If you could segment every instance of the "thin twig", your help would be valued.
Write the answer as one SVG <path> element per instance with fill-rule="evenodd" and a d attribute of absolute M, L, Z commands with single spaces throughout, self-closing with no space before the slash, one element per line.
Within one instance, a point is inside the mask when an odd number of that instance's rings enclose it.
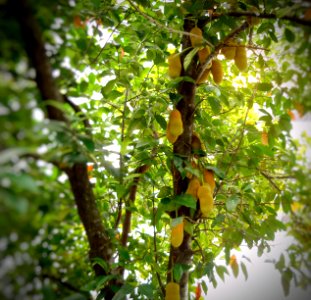
<path fill-rule="evenodd" d="M 281 190 L 272 179 L 270 176 L 263 171 L 261 170 L 259 170 L 260 174 L 262 174 L 271 184 L 278 192 L 281 192 Z"/>
<path fill-rule="evenodd" d="M 190 36 L 202 38 L 202 37 L 192 33 L 175 29 L 168 26 L 164 25 L 150 16 L 143 12 L 130 0 L 128 0 L 128 1 L 133 8 L 140 14 L 145 18 L 158 27 L 162 28 L 170 32 L 179 34 L 187 36 Z M 207 40 L 203 39 L 205 43 L 212 47 L 213 45 Z"/>
<path fill-rule="evenodd" d="M 154 197 L 152 197 L 152 201 L 153 217 L 153 238 L 154 252 L 154 256 L 156 265 L 158 265 L 158 258 L 157 247 L 156 234 L 157 236 L 156 229 L 156 216 L 155 201 Z M 165 293 L 165 289 L 160 276 L 159 272 L 156 269 L 155 273 L 156 272 L 157 279 L 162 293 L 162 297 L 164 297 Z M 153 190 L 153 194 L 154 196 L 154 192 Z M 153 188 L 154 190 L 154 187 Z"/>
<path fill-rule="evenodd" d="M 91 128 L 92 128 L 88 119 L 84 113 L 82 111 L 80 107 L 70 100 L 67 96 L 68 95 L 63 95 L 64 101 L 71 106 L 74 111 L 81 116 L 81 120 L 82 120 L 85 127 L 85 128 L 89 129 L 89 134 L 91 134 Z"/>

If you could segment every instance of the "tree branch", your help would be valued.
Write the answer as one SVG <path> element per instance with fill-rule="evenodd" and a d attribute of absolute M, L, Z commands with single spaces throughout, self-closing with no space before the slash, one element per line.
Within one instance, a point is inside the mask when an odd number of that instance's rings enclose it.
<path fill-rule="evenodd" d="M 311 26 L 311 20 L 308 20 L 300 18 L 293 16 L 285 16 L 279 17 L 274 13 L 260 13 L 254 12 L 247 11 L 243 12 L 237 12 L 217 13 L 213 13 L 211 16 L 207 17 L 203 17 L 199 19 L 199 24 L 204 26 L 211 21 L 219 18 L 223 16 L 240 17 L 256 17 L 262 19 L 277 19 L 289 21 L 301 25 L 307 26 Z"/>
<path fill-rule="evenodd" d="M 85 229 L 90 247 L 89 255 L 90 259 L 97 257 L 102 258 L 107 264 L 111 263 L 113 251 L 111 241 L 103 225 L 100 214 L 97 208 L 92 188 L 89 181 L 86 163 L 74 163 L 72 166 L 63 168 L 68 176 L 71 187 L 78 210 L 79 215 Z M 19 23 L 22 37 L 27 55 L 36 72 L 36 82 L 43 101 L 53 100 L 60 102 L 65 102 L 56 84 L 52 75 L 52 68 L 46 54 L 41 32 L 37 21 L 32 13 L 32 9 L 27 0 L 11 0 L 8 5 L 10 10 Z M 48 118 L 54 120 L 68 122 L 63 112 L 54 106 L 47 105 Z M 96 275 L 107 275 L 108 271 L 97 264 L 93 267 Z M 107 299 L 112 298 L 115 294 L 110 285 L 103 289 Z"/>
<path fill-rule="evenodd" d="M 127 202 L 128 207 L 126 207 L 126 211 L 123 223 L 123 229 L 121 239 L 121 245 L 125 247 L 127 243 L 129 234 L 131 227 L 131 217 L 132 213 L 129 206 L 133 204 L 135 202 L 138 185 L 139 182 L 141 177 L 144 173 L 146 173 L 149 168 L 149 165 L 144 165 L 137 167 L 133 174 L 137 174 L 137 175 L 133 180 L 133 182 L 130 188 L 128 201 Z"/>
<path fill-rule="evenodd" d="M 80 290 L 70 283 L 62 280 L 62 278 L 57 277 L 51 274 L 44 273 L 41 275 L 43 279 L 47 278 L 54 282 L 63 286 L 67 289 L 74 292 L 79 293 L 85 296 L 89 300 L 93 299 L 88 292 Z"/>
<path fill-rule="evenodd" d="M 82 120 L 85 127 L 85 128 L 90 130 L 91 128 L 90 122 L 89 121 L 85 114 L 82 111 L 80 107 L 70 100 L 67 96 L 68 95 L 63 95 L 64 102 L 68 103 L 71 106 L 75 113 L 80 115 L 81 119 Z M 88 132 L 91 134 L 91 131 Z"/>
<path fill-rule="evenodd" d="M 259 170 L 260 174 L 262 174 L 270 183 L 278 192 L 281 192 L 281 190 L 276 184 L 273 180 L 272 177 L 271 178 L 268 174 L 261 170 Z"/>

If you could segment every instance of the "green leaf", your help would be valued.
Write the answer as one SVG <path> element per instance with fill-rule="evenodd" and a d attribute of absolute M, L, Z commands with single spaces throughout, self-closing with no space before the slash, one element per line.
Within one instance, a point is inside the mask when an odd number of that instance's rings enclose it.
<path fill-rule="evenodd" d="M 105 271 L 107 274 L 109 271 L 109 266 L 107 262 L 101 258 L 97 257 L 96 257 L 92 259 L 92 266 L 96 265 L 96 264 L 102 267 Z"/>
<path fill-rule="evenodd" d="M 295 35 L 289 28 L 285 28 L 285 36 L 288 42 L 293 43 L 295 40 Z"/>
<path fill-rule="evenodd" d="M 135 287 L 129 284 L 124 284 L 126 285 L 123 285 L 120 289 L 114 296 L 112 299 L 113 300 L 125 300 L 127 295 L 128 295 L 134 292 Z"/>
<path fill-rule="evenodd" d="M 105 276 L 100 276 L 98 279 L 97 277 L 95 289 L 98 291 L 99 291 L 103 288 L 104 288 L 107 282 L 117 277 L 115 276 L 117 275 L 109 275 Z"/>
<path fill-rule="evenodd" d="M 79 135 L 79 139 L 83 142 L 84 146 L 86 147 L 88 151 L 93 152 L 94 152 L 95 148 L 95 145 L 93 141 L 90 137 L 83 135 Z"/>
<path fill-rule="evenodd" d="M 192 195 L 184 194 L 182 195 L 178 195 L 173 198 L 173 201 L 177 204 L 181 206 L 184 206 L 196 209 L 197 201 Z"/>
<path fill-rule="evenodd" d="M 235 210 L 237 206 L 240 202 L 240 198 L 236 195 L 233 195 L 229 197 L 226 202 L 226 206 L 227 210 L 231 212 Z"/>
<path fill-rule="evenodd" d="M 285 267 L 285 259 L 284 254 L 281 254 L 281 255 L 278 261 L 275 265 L 275 268 L 279 270 L 281 273 Z"/>
<path fill-rule="evenodd" d="M 180 224 L 182 223 L 184 218 L 182 217 L 179 217 L 171 219 L 171 228 L 175 227 Z"/>
<path fill-rule="evenodd" d="M 167 126 L 167 123 L 164 117 L 158 114 L 157 115 L 156 113 L 155 118 L 157 122 L 161 127 L 163 130 L 166 130 Z"/>
<path fill-rule="evenodd" d="M 184 272 L 188 271 L 188 270 L 192 267 L 185 264 L 182 264 L 176 263 L 173 268 L 173 276 L 175 281 L 178 282 L 179 282 Z"/>
<path fill-rule="evenodd" d="M 244 275 L 246 281 L 248 278 L 248 274 L 246 266 L 243 262 L 240 263 L 242 271 Z"/>
<path fill-rule="evenodd" d="M 128 250 L 129 249 L 121 248 L 120 247 L 119 252 L 120 259 L 122 259 L 126 261 L 129 261 L 130 259 L 130 254 Z"/>
<path fill-rule="evenodd" d="M 216 271 L 220 278 L 221 278 L 224 283 L 225 280 L 225 276 L 224 278 L 225 273 L 228 274 L 227 268 L 224 266 L 216 266 Z"/>
<path fill-rule="evenodd" d="M 79 293 L 75 293 L 71 295 L 63 298 L 63 300 L 85 300 L 89 299 L 85 296 Z"/>
<path fill-rule="evenodd" d="M 220 101 L 215 97 L 211 96 L 207 98 L 208 101 L 212 109 L 213 113 L 217 115 L 218 114 L 219 114 L 221 110 L 221 106 Z"/>
<path fill-rule="evenodd" d="M 184 223 L 184 231 L 191 235 L 192 237 L 193 233 L 194 225 L 190 222 L 186 220 Z"/>
<path fill-rule="evenodd" d="M 201 282 L 201 286 L 203 290 L 203 291 L 206 295 L 208 291 L 208 288 L 206 282 L 207 281 L 202 280 Z"/>
<path fill-rule="evenodd" d="M 153 292 L 155 289 L 155 287 L 153 285 L 149 284 L 142 284 L 138 286 L 138 292 L 139 294 L 147 297 L 147 299 L 154 299 Z"/>
<path fill-rule="evenodd" d="M 184 70 L 187 70 L 193 59 L 193 58 L 198 51 L 198 48 L 197 47 L 193 49 L 185 56 L 183 64 L 184 68 Z"/>
<path fill-rule="evenodd" d="M 183 271 L 183 267 L 182 265 L 177 263 L 177 264 L 174 265 L 173 270 L 173 276 L 175 281 L 178 282 L 179 282 L 183 274 L 184 270 Z"/>
<path fill-rule="evenodd" d="M 169 196 L 169 194 L 170 196 L 172 192 L 172 188 L 169 186 L 165 186 L 161 187 L 161 188 L 157 196 L 159 198 L 164 198 Z"/>
<path fill-rule="evenodd" d="M 286 296 L 288 296 L 290 291 L 290 283 L 293 277 L 293 275 L 292 271 L 288 268 L 285 270 L 286 271 L 282 273 L 281 280 L 282 285 L 284 294 Z"/>
<path fill-rule="evenodd" d="M 257 88 L 260 91 L 271 91 L 273 87 L 271 83 L 263 82 L 262 83 L 258 83 Z"/>

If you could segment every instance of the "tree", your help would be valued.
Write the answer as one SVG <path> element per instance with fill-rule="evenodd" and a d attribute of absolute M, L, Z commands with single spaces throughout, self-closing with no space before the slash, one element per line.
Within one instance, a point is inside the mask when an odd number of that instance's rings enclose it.
<path fill-rule="evenodd" d="M 223 278 L 229 266 L 238 275 L 240 268 L 247 277 L 245 262 L 237 262 L 231 252 L 243 243 L 250 247 L 258 247 L 258 255 L 267 250 L 277 231 L 291 228 L 298 242 L 289 248 L 288 260 L 283 255 L 276 264 L 281 273 L 285 293 L 289 292 L 290 281 L 305 288 L 310 282 L 310 217 L 310 174 L 297 150 L 299 144 L 290 137 L 291 123 L 294 109 L 302 116 L 311 109 L 310 92 L 310 6 L 307 2 L 277 1 L 171 1 L 40 1 L 14 0 L 1 3 L 1 70 L 3 79 L 0 84 L 2 97 L 1 112 L 1 212 L 5 218 L 1 218 L 4 269 L 2 297 L 8 299 L 18 296 L 28 299 L 41 295 L 45 298 L 91 299 L 91 291 L 96 291 L 97 299 L 123 299 L 127 294 L 136 299 L 164 299 L 166 289 L 180 290 L 180 299 L 201 298 L 197 282 L 207 291 L 204 275 L 216 286 L 215 273 Z M 187 188 L 195 177 L 203 187 L 202 197 Z M 226 266 L 216 265 L 215 260 L 221 253 L 225 254 Z M 234 59 L 226 59 L 225 51 L 243 52 Z M 277 217 L 280 211 L 290 216 L 288 224 Z M 171 132 L 172 123 L 177 120 L 177 130 Z M 170 55 L 175 64 L 168 66 L 167 60 Z M 212 211 L 204 206 L 212 199 Z M 211 69 L 208 80 L 202 79 Z M 167 77 L 168 67 L 172 78 Z M 174 108 L 175 116 L 169 117 Z"/>

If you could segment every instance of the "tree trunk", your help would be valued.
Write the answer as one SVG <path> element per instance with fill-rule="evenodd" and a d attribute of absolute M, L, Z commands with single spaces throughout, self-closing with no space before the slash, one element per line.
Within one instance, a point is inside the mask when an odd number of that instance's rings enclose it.
<path fill-rule="evenodd" d="M 109 270 L 113 252 L 112 244 L 106 230 L 103 225 L 100 214 L 97 208 L 95 199 L 88 176 L 86 163 L 76 163 L 69 167 L 63 169 L 68 176 L 71 187 L 80 218 L 82 222 L 86 232 L 90 248 L 89 255 L 90 259 L 97 257 L 103 259 L 107 264 L 107 269 L 102 268 L 98 263 L 93 266 L 96 275 L 106 275 L 111 271 Z M 29 60 L 36 72 L 36 82 L 43 101 L 50 100 L 63 102 L 63 98 L 52 76 L 52 68 L 46 54 L 39 25 L 34 17 L 32 10 L 27 0 L 11 0 L 9 4 L 9 9 L 16 18 L 20 26 L 21 33 Z M 55 107 L 47 104 L 47 115 L 49 119 L 58 121 L 67 122 L 66 118 L 62 111 Z M 115 293 L 111 290 L 111 285 L 109 285 L 102 291 L 107 299 L 111 299 Z"/>
<path fill-rule="evenodd" d="M 195 106 L 194 100 L 195 98 L 196 87 L 194 83 L 183 81 L 178 88 L 178 92 L 182 97 L 182 98 L 175 107 L 181 112 L 184 130 L 182 134 L 174 144 L 174 148 L 173 149 L 174 155 L 181 157 L 186 163 L 189 159 L 191 155 L 191 141 L 193 129 Z M 177 248 L 171 247 L 168 267 L 167 282 L 172 281 L 172 270 L 175 264 L 192 265 L 191 237 L 188 233 L 184 232 L 184 238 L 182 244 Z M 188 184 L 188 178 L 182 178 L 180 173 L 172 163 L 172 171 L 174 194 L 177 195 L 184 193 L 186 191 Z M 188 299 L 188 288 L 189 272 L 187 271 L 183 273 L 183 274 L 179 282 L 180 288 L 180 299 L 184 300 Z M 190 64 L 187 70 L 183 70 L 181 76 L 189 76 L 195 79 L 196 77 L 196 63 L 194 59 Z M 184 23 L 184 31 L 189 32 L 195 25 L 195 24 L 192 18 L 185 18 Z M 185 216 L 190 217 L 190 209 L 186 207 L 181 207 L 178 212 L 178 216 Z M 182 45 L 182 50 L 191 47 L 189 36 L 183 36 Z M 181 57 L 182 61 L 189 51 L 184 51 Z"/>

